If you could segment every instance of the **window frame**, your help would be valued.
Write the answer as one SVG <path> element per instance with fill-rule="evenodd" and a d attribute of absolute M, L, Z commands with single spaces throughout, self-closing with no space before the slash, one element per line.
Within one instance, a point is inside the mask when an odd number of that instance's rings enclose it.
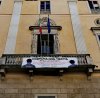
<path fill-rule="evenodd" d="M 31 48 L 31 53 L 36 54 L 37 54 L 37 38 L 39 33 L 40 35 L 40 33 L 39 29 L 41 24 L 42 29 L 42 34 L 48 34 L 48 26 L 47 28 L 48 17 L 39 18 L 41 19 L 41 22 L 38 21 L 40 20 L 36 21 L 35 26 L 31 26 L 30 25 L 29 30 L 33 31 L 32 35 L 33 35 L 32 39 Z M 58 31 L 62 30 L 62 27 L 61 26 L 57 26 L 55 22 L 56 21 L 54 21 L 51 19 L 50 18 L 51 30 L 50 34 L 53 34 L 54 36 L 54 51 L 53 49 L 54 53 L 55 54 L 59 54 L 60 52 L 60 43 L 59 39 L 58 35 L 59 37 Z"/>
<path fill-rule="evenodd" d="M 54 51 L 54 44 L 55 42 L 54 42 L 54 34 L 50 34 L 48 35 L 48 34 L 39 34 L 37 35 L 37 54 L 55 54 L 55 51 Z M 45 45 L 43 45 L 43 42 L 45 42 Z M 50 40 L 50 38 L 52 38 L 52 41 Z M 46 39 L 44 39 L 44 36 Z M 48 41 L 48 38 L 49 38 L 49 41 Z M 51 45 L 51 42 L 52 42 L 52 45 Z M 40 49 L 39 51 L 38 49 Z M 43 41 L 41 42 L 41 41 Z M 39 48 L 39 47 L 41 47 Z M 49 45 L 49 46 L 48 45 Z M 45 46 L 45 47 L 44 47 Z M 42 50 L 41 49 L 42 49 Z"/>
<path fill-rule="evenodd" d="M 55 98 L 57 98 L 57 95 L 55 94 L 37 94 L 36 93 L 35 98 L 38 98 L 38 96 L 55 96 Z"/>
<path fill-rule="evenodd" d="M 98 1 L 96 0 L 88 0 L 88 4 L 90 10 L 92 14 L 99 14 L 100 12 L 100 5 Z M 94 3 L 96 1 L 98 6 L 98 10 L 94 5 Z M 90 3 L 89 2 L 91 2 L 93 7 L 93 10 L 90 6 Z"/>
<path fill-rule="evenodd" d="M 37 44 L 38 38 L 38 34 L 40 34 L 38 30 L 34 30 L 33 37 L 31 45 L 31 53 L 37 54 Z M 51 31 L 53 32 L 49 33 L 54 35 L 54 54 L 59 54 L 60 52 L 60 45 L 59 41 L 58 34 L 57 30 L 52 31 L 54 30 Z M 43 33 L 42 31 L 42 34 L 48 34 L 46 29 Z"/>
<path fill-rule="evenodd" d="M 100 48 L 100 38 L 99 40 L 100 32 L 100 27 L 91 27 L 91 31 L 93 32 L 93 36 L 94 35 L 99 48 Z"/>
<path fill-rule="evenodd" d="M 2 2 L 2 1 L 3 0 L 0 0 L 0 6 Z"/>
<path fill-rule="evenodd" d="M 51 12 L 51 6 L 50 1 L 40 1 L 40 12 L 42 14 L 50 14 Z M 47 7 L 47 2 L 49 2 L 49 10 Z M 41 3 L 44 3 L 44 9 L 41 9 L 42 8 L 42 4 Z"/>
<path fill-rule="evenodd" d="M 96 37 L 99 48 L 100 48 L 100 38 L 99 40 L 100 33 L 96 33 Z"/>
<path fill-rule="evenodd" d="M 27 1 L 38 1 L 36 0 L 24 0 Z"/>

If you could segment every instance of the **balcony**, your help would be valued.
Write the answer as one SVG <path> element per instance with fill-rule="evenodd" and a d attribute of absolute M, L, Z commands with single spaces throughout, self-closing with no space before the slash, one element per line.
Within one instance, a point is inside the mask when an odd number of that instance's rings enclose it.
<path fill-rule="evenodd" d="M 24 72 L 28 71 L 31 75 L 34 74 L 44 73 L 47 74 L 52 71 L 52 75 L 54 73 L 60 73 L 75 72 L 83 72 L 87 73 L 87 74 L 89 77 L 94 70 L 95 66 L 95 65 L 92 64 L 92 60 L 89 54 L 61 54 L 49 55 L 45 55 L 29 54 L 3 54 L 1 58 L 0 59 L 0 72 L 2 76 L 5 76 L 5 72 L 11 72 L 9 71 L 18 72 Z M 77 60 L 77 64 L 76 65 L 71 67 L 67 66 L 67 62 L 66 65 L 66 67 L 61 65 L 60 67 L 56 66 L 57 67 L 52 66 L 53 63 L 51 62 L 52 64 L 51 63 L 51 67 L 47 67 L 47 66 L 45 67 L 28 68 L 22 68 L 23 59 L 26 58 L 40 58 L 36 60 L 39 60 L 41 58 L 61 58 L 59 59 L 66 58 L 75 58 Z M 49 66 L 50 63 L 47 62 L 48 65 Z M 55 59 L 54 62 L 55 64 Z"/>

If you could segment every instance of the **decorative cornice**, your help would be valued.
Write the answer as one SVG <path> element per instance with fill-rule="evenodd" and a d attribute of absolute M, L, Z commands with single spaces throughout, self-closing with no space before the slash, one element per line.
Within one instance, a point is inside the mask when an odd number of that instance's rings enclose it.
<path fill-rule="evenodd" d="M 62 30 L 62 27 L 60 26 L 50 26 L 52 30 L 53 29 L 57 29 L 58 31 Z M 29 26 L 29 30 L 31 31 L 35 29 L 39 29 L 39 26 Z M 42 29 L 48 29 L 48 27 L 46 26 L 42 26 Z"/>
<path fill-rule="evenodd" d="M 90 30 L 94 33 L 92 34 L 96 35 L 96 32 L 94 32 L 100 30 L 100 27 L 91 27 L 91 29 Z"/>
<path fill-rule="evenodd" d="M 96 30 L 100 30 L 100 27 L 91 27 L 90 31 L 91 30 L 93 31 Z"/>

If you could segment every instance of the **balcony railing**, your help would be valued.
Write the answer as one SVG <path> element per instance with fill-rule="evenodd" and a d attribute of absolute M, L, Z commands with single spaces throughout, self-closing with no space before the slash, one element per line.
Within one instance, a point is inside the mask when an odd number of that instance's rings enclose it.
<path fill-rule="evenodd" d="M 73 57 L 77 58 L 78 62 L 78 65 L 92 65 L 92 60 L 89 54 L 61 54 L 49 55 L 45 55 L 31 54 L 3 54 L 1 59 L 0 62 L 1 60 L 1 65 L 21 65 L 22 63 L 22 59 L 26 57 L 48 57 L 48 56 L 52 57 L 56 57 L 60 56 L 65 57 Z"/>
<path fill-rule="evenodd" d="M 51 69 L 54 73 L 58 72 L 56 73 L 71 72 L 76 71 L 81 72 L 79 71 L 83 72 L 83 71 L 87 73 L 87 74 L 89 77 L 94 70 L 95 66 L 95 65 L 92 64 L 92 60 L 89 54 L 62 54 L 46 55 L 30 54 L 3 54 L 1 58 L 0 59 L 0 74 L 1 76 L 5 76 L 6 69 L 9 73 L 9 70 L 15 72 L 16 70 L 18 71 L 22 71 L 20 72 L 24 71 L 28 71 L 31 76 L 36 70 L 36 72 L 39 71 L 41 72 L 41 68 L 44 73 L 46 70 L 47 72 L 47 70 L 51 71 Z M 67 58 L 72 58 L 70 57 L 78 59 L 77 60 L 77 62 L 78 66 L 74 67 L 62 68 L 64 67 L 56 68 L 42 68 L 42 67 L 40 68 L 34 68 L 36 69 L 32 68 L 31 69 L 25 68 L 27 69 L 23 68 L 22 69 L 23 58 L 28 58 L 31 57 L 36 58 L 40 58 L 44 57 L 43 58 L 49 57 L 58 58 L 56 57 Z M 45 73 L 47 74 L 49 72 Z M 44 72 L 43 70 L 45 70 Z"/>

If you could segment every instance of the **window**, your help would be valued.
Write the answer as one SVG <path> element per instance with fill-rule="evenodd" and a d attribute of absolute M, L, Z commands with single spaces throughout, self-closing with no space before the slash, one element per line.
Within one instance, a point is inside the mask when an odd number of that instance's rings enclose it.
<path fill-rule="evenodd" d="M 55 98 L 55 96 L 39 96 L 36 98 Z"/>
<path fill-rule="evenodd" d="M 100 47 L 100 33 L 97 33 L 96 36 L 99 47 Z"/>
<path fill-rule="evenodd" d="M 41 1 L 40 8 L 40 13 L 46 13 L 44 14 L 49 13 L 50 13 L 50 1 Z"/>
<path fill-rule="evenodd" d="M 50 35 L 46 34 L 44 34 L 40 35 L 39 33 L 37 40 L 37 54 L 54 54 L 54 38 L 53 34 L 48 34 Z"/>
<path fill-rule="evenodd" d="M 35 98 L 57 98 L 57 95 L 55 94 L 37 94 L 36 93 Z"/>
<path fill-rule="evenodd" d="M 91 29 L 96 38 L 97 42 L 100 48 L 100 27 L 91 27 Z"/>
<path fill-rule="evenodd" d="M 58 30 L 61 30 L 62 28 L 61 26 L 57 26 L 55 22 L 55 20 L 54 22 L 51 18 L 50 21 L 50 23 L 51 31 L 52 32 L 48 33 L 48 29 L 47 25 L 48 21 L 48 17 L 41 17 L 43 18 L 38 18 L 40 19 L 36 21 L 35 26 L 31 26 L 30 25 L 29 30 L 33 30 L 34 29 L 33 33 L 33 37 L 31 45 L 31 53 L 36 54 L 59 54 L 60 52 L 60 46 L 59 39 L 58 35 L 59 37 L 58 33 Z M 40 25 L 42 28 L 42 33 L 40 36 Z M 48 35 L 49 33 L 49 37 Z"/>
<path fill-rule="evenodd" d="M 98 1 L 90 0 L 88 0 L 89 6 L 91 10 L 92 13 L 100 13 L 100 7 L 98 3 Z"/>
<path fill-rule="evenodd" d="M 100 35 L 98 35 L 98 38 L 100 42 Z"/>

